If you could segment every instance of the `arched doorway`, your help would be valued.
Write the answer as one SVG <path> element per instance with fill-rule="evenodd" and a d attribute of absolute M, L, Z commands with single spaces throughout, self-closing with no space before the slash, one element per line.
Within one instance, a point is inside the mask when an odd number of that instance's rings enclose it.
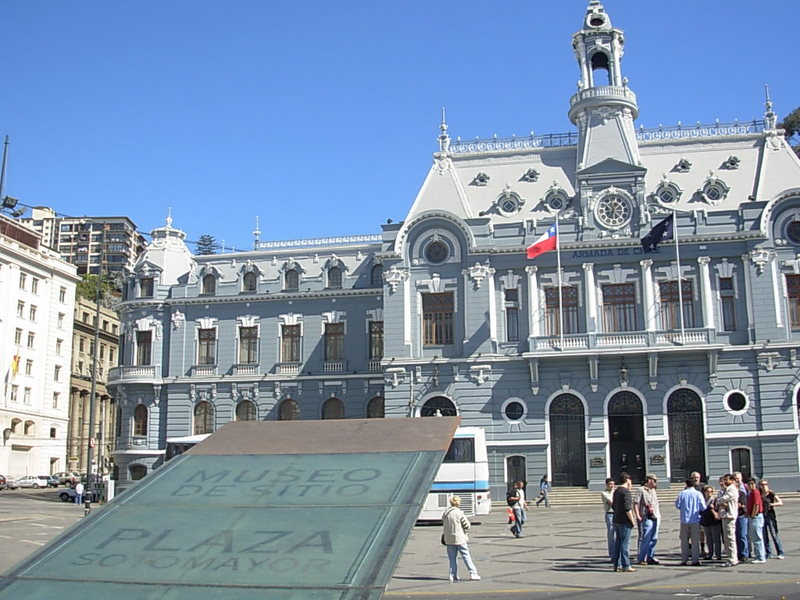
<path fill-rule="evenodd" d="M 704 434 L 703 425 L 703 412 L 701 398 L 693 391 L 682 387 L 671 394 L 667 402 L 667 411 L 669 432 L 671 481 L 684 482 L 694 470 L 704 476 L 708 475 L 705 469 Z"/>
<path fill-rule="evenodd" d="M 449 399 L 443 396 L 436 396 L 426 401 L 420 410 L 420 417 L 441 416 L 457 416 L 457 411 L 453 402 Z"/>
<path fill-rule="evenodd" d="M 609 470 L 610 476 L 616 478 L 621 471 L 627 471 L 631 476 L 635 484 L 643 482 L 646 469 L 642 402 L 636 394 L 628 391 L 622 391 L 615 394 L 608 403 L 608 423 L 610 438 L 610 461 Z"/>
<path fill-rule="evenodd" d="M 587 485 L 586 466 L 585 429 L 585 416 L 583 404 L 579 398 L 572 394 L 561 394 L 551 402 L 549 410 L 551 465 L 551 483 L 556 486 L 583 486 Z"/>

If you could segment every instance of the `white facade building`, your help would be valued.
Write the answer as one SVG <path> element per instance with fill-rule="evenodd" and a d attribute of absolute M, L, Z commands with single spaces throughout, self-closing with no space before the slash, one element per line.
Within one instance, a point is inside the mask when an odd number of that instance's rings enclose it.
<path fill-rule="evenodd" d="M 0 215 L 0 363 L 3 381 L 0 405 L 0 427 L 3 443 L 0 447 L 0 473 L 14 477 L 30 474 L 54 473 L 65 469 L 66 443 L 67 436 L 75 288 L 78 280 L 75 267 L 64 261 L 53 251 L 44 247 L 38 234 Z"/>

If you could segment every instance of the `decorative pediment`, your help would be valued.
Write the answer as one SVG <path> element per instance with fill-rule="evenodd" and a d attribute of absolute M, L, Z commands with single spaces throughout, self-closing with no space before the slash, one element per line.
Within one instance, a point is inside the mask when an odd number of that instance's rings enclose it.
<path fill-rule="evenodd" d="M 305 273 L 305 270 L 301 264 L 291 257 L 287 259 L 279 269 L 279 271 L 284 273 L 287 271 L 294 270 L 300 273 Z"/>
<path fill-rule="evenodd" d="M 395 293 L 399 284 L 409 278 L 409 272 L 406 270 L 400 270 L 395 266 L 393 264 L 389 271 L 384 271 L 383 276 L 390 289 L 390 293 Z"/>
<path fill-rule="evenodd" d="M 254 327 L 258 325 L 259 318 L 258 315 L 248 315 L 250 314 L 236 317 L 236 321 L 238 326 L 243 327 Z"/>
<path fill-rule="evenodd" d="M 145 260 L 135 266 L 133 270 L 134 273 L 137 278 L 148 277 L 154 277 L 163 272 L 163 268 L 159 265 L 150 261 Z"/>
<path fill-rule="evenodd" d="M 329 311 L 321 314 L 321 318 L 323 323 L 331 324 L 336 323 L 341 323 L 345 321 L 346 317 L 346 311 Z"/>
<path fill-rule="evenodd" d="M 213 317 L 200 317 L 195 322 L 198 329 L 210 329 L 216 327 L 217 322 L 217 318 Z"/>
<path fill-rule="evenodd" d="M 243 275 L 247 273 L 253 273 L 259 276 L 263 275 L 263 272 L 258 265 L 253 262 L 253 261 L 249 259 L 244 263 L 243 263 L 239 271 Z"/>
<path fill-rule="evenodd" d="M 644 174 L 648 170 L 644 167 L 624 162 L 614 158 L 608 158 L 575 173 L 580 176 L 590 175 L 616 174 L 621 173 L 629 173 Z"/>
<path fill-rule="evenodd" d="M 203 265 L 198 271 L 198 278 L 201 279 L 208 275 L 211 275 L 217 279 L 222 279 L 223 277 L 222 273 L 216 266 L 212 265 Z"/>
<path fill-rule="evenodd" d="M 472 266 L 465 270 L 464 273 L 468 275 L 470 279 L 472 279 L 476 288 L 477 289 L 481 288 L 483 280 L 488 276 L 494 275 L 495 270 L 489 266 L 488 261 L 483 265 L 477 262 Z"/>

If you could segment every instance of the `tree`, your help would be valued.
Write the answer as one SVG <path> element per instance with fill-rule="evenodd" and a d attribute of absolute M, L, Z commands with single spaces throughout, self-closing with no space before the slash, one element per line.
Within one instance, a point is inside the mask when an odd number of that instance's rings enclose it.
<path fill-rule="evenodd" d="M 92 302 L 96 302 L 98 291 L 98 275 L 92 274 L 84 274 L 76 286 L 76 296 L 84 298 Z M 102 305 L 112 308 L 119 302 L 119 291 L 114 282 L 109 276 L 104 275 L 100 283 L 100 301 Z"/>
<path fill-rule="evenodd" d="M 785 137 L 794 150 L 797 155 L 800 156 L 800 107 L 798 107 L 784 118 L 778 127 L 785 130 Z"/>
<path fill-rule="evenodd" d="M 196 243 L 196 251 L 198 255 L 207 255 L 216 254 L 220 247 L 213 236 L 208 234 L 201 235 Z"/>

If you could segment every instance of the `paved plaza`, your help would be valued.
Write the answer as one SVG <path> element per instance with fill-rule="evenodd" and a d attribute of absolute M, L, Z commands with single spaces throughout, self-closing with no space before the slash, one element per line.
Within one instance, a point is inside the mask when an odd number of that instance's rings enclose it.
<path fill-rule="evenodd" d="M 617 600 L 646 598 L 771 599 L 800 599 L 800 500 L 790 499 L 779 510 L 780 530 L 786 556 L 785 560 L 770 559 L 766 564 L 743 564 L 733 568 L 723 568 L 713 561 L 698 567 L 679 567 L 678 512 L 668 503 L 662 503 L 663 520 L 656 554 L 663 565 L 638 567 L 636 573 L 614 573 L 605 555 L 605 530 L 600 506 L 572 508 L 563 506 L 531 508 L 522 539 L 515 539 L 508 531 L 505 507 L 496 505 L 494 512 L 473 527 L 470 537 L 470 550 L 482 577 L 480 582 L 463 581 L 453 585 L 449 581 L 445 552 L 439 541 L 441 526 L 421 525 L 415 527 L 385 595 L 389 599 L 426 599 L 468 598 L 493 599 L 584 598 Z M 7 572 L 10 567 L 82 517 L 83 509 L 59 502 L 52 490 L 22 491 L 0 493 L 0 572 Z M 467 575 L 462 564 L 458 564 L 460 575 Z"/>

